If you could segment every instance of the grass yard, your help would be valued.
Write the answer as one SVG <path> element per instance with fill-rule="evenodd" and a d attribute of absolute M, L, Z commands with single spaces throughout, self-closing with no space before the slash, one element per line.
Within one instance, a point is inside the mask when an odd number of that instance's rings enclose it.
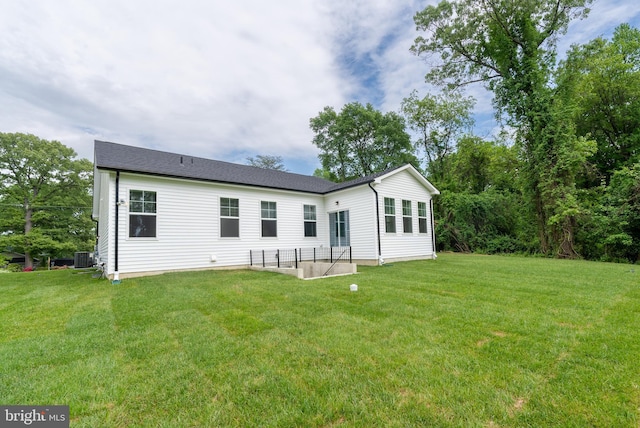
<path fill-rule="evenodd" d="M 244 271 L 218 271 L 176 274 L 125 280 L 118 285 L 73 271 L 0 274 L 0 404 L 70 405 L 72 427 L 252 427 L 423 427 L 640 427 L 640 268 L 630 265 L 528 258 L 442 254 L 437 261 L 408 262 L 378 267 L 360 267 L 360 275 L 309 281 L 268 273 Z M 353 281 L 360 287 L 356 293 L 348 290 Z"/>

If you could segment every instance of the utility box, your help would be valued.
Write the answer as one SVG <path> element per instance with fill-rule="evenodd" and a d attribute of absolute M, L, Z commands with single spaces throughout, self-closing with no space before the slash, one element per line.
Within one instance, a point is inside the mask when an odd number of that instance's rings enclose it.
<path fill-rule="evenodd" d="M 76 252 L 74 256 L 74 268 L 87 268 L 91 267 L 92 263 L 91 258 L 91 253 L 89 252 Z"/>

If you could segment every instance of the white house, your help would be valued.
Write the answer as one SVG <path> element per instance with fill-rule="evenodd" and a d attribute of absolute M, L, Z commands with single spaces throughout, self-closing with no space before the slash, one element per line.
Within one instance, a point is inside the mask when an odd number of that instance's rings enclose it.
<path fill-rule="evenodd" d="M 170 271 L 238 267 L 250 265 L 250 250 L 334 247 L 350 247 L 354 263 L 375 264 L 380 262 L 436 258 L 432 210 L 432 196 L 440 192 L 413 167 L 407 165 L 344 183 L 334 183 L 320 178 L 99 141 L 95 141 L 93 217 L 97 224 L 98 234 L 95 258 L 110 278 L 121 278 Z"/>

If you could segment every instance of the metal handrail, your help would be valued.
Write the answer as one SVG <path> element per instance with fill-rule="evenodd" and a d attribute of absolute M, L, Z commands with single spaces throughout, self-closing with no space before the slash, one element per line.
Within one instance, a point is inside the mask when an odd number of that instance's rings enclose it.
<path fill-rule="evenodd" d="M 332 263 L 332 264 L 329 268 L 323 275 L 323 276 L 327 276 L 328 274 L 331 270 L 342 257 L 347 250 L 351 251 L 351 247 L 347 247 L 336 260 L 336 261 Z"/>
<path fill-rule="evenodd" d="M 348 262 L 352 262 L 352 247 L 316 247 L 314 248 L 277 249 L 269 250 L 249 250 L 250 266 L 260 266 L 265 267 L 269 266 L 286 267 L 298 267 L 298 263 L 304 261 L 309 261 L 315 263 L 325 260 L 329 260 L 332 264 L 332 268 L 338 262 L 344 259 L 345 254 L 349 254 Z M 334 257 L 334 249 L 338 249 L 342 251 L 337 258 Z"/>

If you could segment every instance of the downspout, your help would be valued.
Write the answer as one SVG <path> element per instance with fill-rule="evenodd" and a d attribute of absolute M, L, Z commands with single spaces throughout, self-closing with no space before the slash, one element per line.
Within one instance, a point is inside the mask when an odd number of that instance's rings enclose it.
<path fill-rule="evenodd" d="M 115 217 L 114 215 L 115 222 L 115 226 L 114 228 L 115 232 L 114 255 L 114 280 L 119 280 L 118 264 L 119 254 L 118 248 L 119 234 L 119 191 L 120 171 L 116 171 L 115 192 Z"/>
<path fill-rule="evenodd" d="M 94 264 L 97 264 L 97 260 L 96 253 L 98 253 L 97 248 L 98 250 L 99 234 L 99 221 L 94 218 L 93 219 L 93 214 L 91 215 L 91 219 L 95 224 L 95 229 L 94 250 Z"/>
<path fill-rule="evenodd" d="M 436 245 L 434 227 L 434 215 L 433 204 L 433 200 L 431 197 L 430 202 L 431 222 L 431 231 L 432 245 L 433 259 L 437 259 L 436 250 Z"/>
<path fill-rule="evenodd" d="M 376 208 L 376 214 L 377 236 L 378 256 L 378 260 L 381 265 L 380 261 L 382 261 L 381 244 L 380 220 L 379 201 L 379 197 L 378 193 L 373 187 L 369 181 L 368 185 L 374 193 L 375 194 Z"/>

